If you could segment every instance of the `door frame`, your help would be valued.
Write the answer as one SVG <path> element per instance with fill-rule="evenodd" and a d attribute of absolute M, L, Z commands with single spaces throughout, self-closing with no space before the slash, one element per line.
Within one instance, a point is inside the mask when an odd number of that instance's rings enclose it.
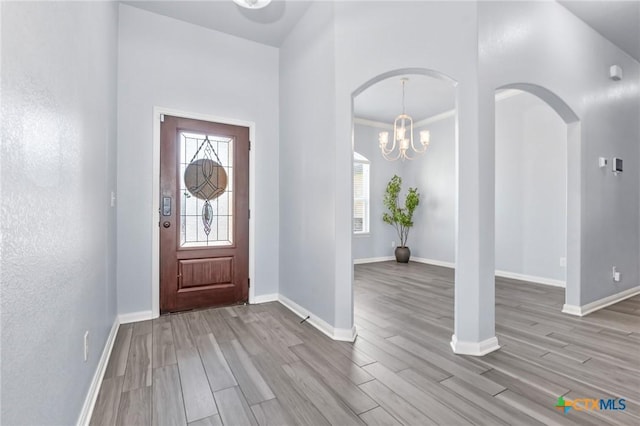
<path fill-rule="evenodd" d="M 152 214 L 151 221 L 152 237 L 151 286 L 152 318 L 159 318 L 160 310 L 160 229 L 158 225 L 160 220 L 159 208 L 160 204 L 160 142 L 161 115 L 166 115 L 245 127 L 249 127 L 249 138 L 251 148 L 249 152 L 249 206 L 252 211 L 249 220 L 249 279 L 254 280 L 249 287 L 249 303 L 254 303 L 255 295 L 255 246 L 254 242 L 255 230 L 255 122 L 216 116 L 207 114 L 188 112 L 164 107 L 154 106 L 153 111 L 152 181 Z"/>

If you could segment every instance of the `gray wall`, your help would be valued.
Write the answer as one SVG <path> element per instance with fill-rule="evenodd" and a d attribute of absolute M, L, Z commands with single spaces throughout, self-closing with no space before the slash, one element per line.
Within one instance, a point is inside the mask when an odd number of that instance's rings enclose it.
<path fill-rule="evenodd" d="M 391 245 L 392 240 L 399 244 L 399 239 L 394 228 L 382 221 L 382 216 L 385 209 L 383 205 L 383 198 L 387 183 L 393 175 L 400 173 L 402 162 L 391 162 L 384 159 L 381 154 L 378 145 L 378 133 L 383 130 L 393 132 L 393 130 L 378 128 L 360 124 L 354 124 L 354 150 L 363 155 L 370 161 L 370 232 L 366 235 L 353 235 L 353 259 L 362 259 L 393 256 L 394 249 Z"/>
<path fill-rule="evenodd" d="M 568 264 L 567 304 L 580 306 L 636 286 L 639 282 L 638 181 L 638 156 L 640 132 L 637 122 L 640 115 L 640 97 L 637 90 L 640 79 L 640 64 L 612 44 L 561 6 L 552 2 L 537 2 L 499 3 L 483 2 L 479 4 L 480 46 L 480 85 L 488 90 L 479 99 L 480 120 L 492 122 L 492 89 L 515 83 L 530 83 L 533 91 L 541 87 L 560 98 L 580 119 L 580 137 L 578 142 L 569 146 L 567 180 L 577 182 L 579 190 L 567 193 L 569 208 L 578 205 L 579 216 L 571 218 L 569 226 L 580 228 L 580 238 L 569 238 L 568 254 L 580 257 L 580 266 L 573 273 Z M 617 176 L 598 167 L 598 156 L 624 158 L 625 172 Z M 494 127 L 486 126 L 480 132 L 480 147 L 492 152 Z M 611 64 L 619 64 L 624 70 L 624 80 L 617 82 L 609 80 L 607 70 Z M 610 270 L 614 265 L 619 267 L 623 282 L 613 283 Z M 514 22 L 518 22 L 519 34 L 514 39 Z"/>
<path fill-rule="evenodd" d="M 527 93 L 496 102 L 496 269 L 536 277 L 550 278 L 561 281 L 565 281 L 565 268 L 560 266 L 560 257 L 566 257 L 567 198 L 566 194 L 567 146 L 567 126 L 558 114 L 539 98 Z M 519 259 L 510 259 L 508 254 L 519 252 Z M 519 128 L 514 129 L 512 124 L 521 121 Z M 516 166 L 511 164 L 516 157 Z M 512 149 L 519 150 L 511 154 Z M 520 230 L 516 230 L 519 222 Z M 501 133 L 506 128 L 506 134 Z"/>
<path fill-rule="evenodd" d="M 77 421 L 109 332 L 116 318 L 115 249 L 115 209 L 110 207 L 110 190 L 115 189 L 117 20 L 117 3 L 80 2 L 2 3 L 2 198 L 1 324 L 2 332 L 2 424 L 11 425 L 73 424 Z M 83 361 L 83 337 L 86 329 L 90 332 L 89 360 Z"/>
<path fill-rule="evenodd" d="M 317 2 L 312 5 L 285 41 L 280 51 L 280 236 L 280 293 L 330 324 L 334 325 L 335 295 L 334 255 L 335 249 L 334 207 L 335 163 L 335 118 L 332 112 L 335 101 L 334 60 L 333 4 L 326 2 Z M 341 183 L 349 190 L 352 181 L 346 180 Z"/>
<path fill-rule="evenodd" d="M 256 122 L 256 136 L 252 147 L 255 157 L 255 204 L 252 208 L 252 218 L 255 222 L 255 276 L 251 278 L 257 295 L 278 293 L 278 246 L 279 242 L 278 221 L 279 176 L 278 129 L 278 53 L 277 49 L 130 7 L 121 4 L 120 11 L 118 86 L 118 179 L 119 195 L 118 218 L 118 307 L 121 314 L 151 310 L 152 211 L 158 207 L 152 205 L 152 110 L 157 106 L 183 111 Z"/>
<path fill-rule="evenodd" d="M 417 159 L 409 163 L 405 173 L 404 188 L 417 187 L 421 197 L 421 202 L 415 213 L 414 220 L 415 225 L 409 236 L 409 242 L 412 252 L 412 256 L 428 259 L 454 263 L 455 259 L 455 211 L 456 195 L 455 172 L 455 117 L 451 116 L 431 123 L 421 128 L 416 129 L 414 138 L 418 136 L 418 132 L 423 129 L 428 129 L 431 134 L 431 142 L 426 153 Z"/>
<path fill-rule="evenodd" d="M 519 96 L 501 101 L 496 101 L 495 122 L 496 163 L 495 170 L 496 203 L 495 208 L 496 269 L 522 273 L 523 261 L 523 248 L 524 220 L 524 178 L 525 170 L 523 166 L 524 136 L 524 120 L 525 112 L 522 108 L 522 102 L 517 102 L 530 95 L 521 94 Z M 559 143 L 566 144 L 566 135 L 565 137 Z"/>

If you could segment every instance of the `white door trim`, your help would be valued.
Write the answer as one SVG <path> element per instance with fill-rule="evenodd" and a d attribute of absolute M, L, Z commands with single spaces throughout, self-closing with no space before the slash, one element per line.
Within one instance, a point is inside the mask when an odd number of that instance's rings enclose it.
<path fill-rule="evenodd" d="M 251 142 L 251 148 L 249 158 L 249 204 L 251 211 L 251 216 L 249 222 L 249 275 L 251 282 L 249 289 L 249 303 L 253 303 L 255 298 L 255 286 L 258 281 L 255 276 L 255 246 L 254 242 L 255 232 L 255 179 L 255 122 L 228 118 L 199 113 L 187 112 L 164 107 L 154 106 L 153 111 L 153 140 L 152 155 L 153 159 L 152 206 L 151 226 L 152 230 L 152 260 L 151 283 L 152 317 L 156 319 L 159 315 L 160 304 L 159 300 L 160 294 L 159 259 L 159 225 L 160 217 L 159 213 L 160 201 L 160 115 L 167 115 L 239 126 L 249 127 L 249 138 Z"/>

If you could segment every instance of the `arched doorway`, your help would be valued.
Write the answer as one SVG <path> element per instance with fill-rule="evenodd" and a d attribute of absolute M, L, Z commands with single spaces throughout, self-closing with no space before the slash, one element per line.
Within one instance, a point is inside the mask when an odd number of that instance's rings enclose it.
<path fill-rule="evenodd" d="M 581 200 L 581 178 L 580 174 L 581 158 L 580 127 L 579 118 L 567 103 L 550 90 L 538 85 L 527 83 L 514 83 L 499 87 L 497 91 L 514 90 L 525 92 L 539 98 L 554 111 L 566 125 L 566 216 L 565 220 L 566 238 L 566 251 L 565 300 L 563 312 L 568 312 L 567 306 L 579 306 L 580 284 L 580 272 L 581 258 L 580 254 L 581 232 L 581 210 L 580 206 Z"/>
<path fill-rule="evenodd" d="M 431 105 L 423 111 L 416 111 L 416 105 L 408 101 L 406 113 L 412 116 L 414 123 L 414 138 L 418 145 L 419 131 L 427 129 L 437 120 L 447 120 L 451 164 L 448 168 L 450 189 L 448 195 L 451 199 L 448 228 L 450 232 L 448 258 L 436 259 L 449 266 L 447 274 L 453 284 L 453 268 L 455 264 L 455 207 L 457 194 L 455 182 L 455 155 L 457 143 L 456 88 L 457 82 L 439 72 L 427 69 L 410 68 L 390 71 L 369 80 L 352 93 L 352 129 L 351 152 L 354 156 L 352 170 L 352 198 L 356 206 L 354 195 L 362 196 L 356 186 L 360 184 L 362 159 L 355 158 L 364 155 L 367 161 L 370 195 L 370 221 L 360 217 L 361 209 L 352 208 L 353 221 L 359 228 L 352 230 L 352 262 L 358 264 L 384 262 L 391 272 L 387 277 L 402 272 L 398 269 L 393 256 L 394 248 L 398 240 L 394 230 L 387 224 L 382 223 L 382 196 L 387 183 L 394 174 L 402 175 L 404 188 L 416 186 L 422 190 L 426 189 L 424 177 L 420 175 L 420 165 L 438 142 L 435 137 L 426 152 L 413 161 L 389 161 L 383 157 L 378 144 L 380 131 L 393 132 L 394 119 L 401 111 L 400 98 L 389 98 L 385 101 L 391 104 L 391 109 L 386 116 L 374 108 L 362 108 L 362 103 L 374 102 L 376 98 L 372 94 L 386 84 L 390 87 L 397 87 L 397 96 L 401 93 L 400 78 L 408 77 L 407 94 L 412 95 L 419 80 L 431 81 L 431 90 L 438 91 L 437 86 L 443 89 L 438 94 L 448 98 L 446 104 L 441 106 Z M 412 258 L 420 262 L 435 260 L 427 254 L 429 247 L 420 247 L 420 236 L 430 231 L 422 223 L 412 229 L 408 243 L 412 247 Z M 374 326 L 356 312 L 354 323 L 361 328 L 366 328 L 363 324 Z M 354 291 L 354 268 L 352 268 L 350 281 L 353 307 L 358 296 Z M 453 287 L 451 291 L 449 313 L 453 329 Z M 417 303 L 412 307 L 405 306 L 406 309 L 421 309 Z M 369 227 L 363 232 L 362 223 L 368 223 Z M 421 201 L 426 206 L 427 201 L 424 197 Z M 448 341 L 443 340 L 443 345 L 448 346 Z M 448 328 L 447 335 L 451 334 Z"/>

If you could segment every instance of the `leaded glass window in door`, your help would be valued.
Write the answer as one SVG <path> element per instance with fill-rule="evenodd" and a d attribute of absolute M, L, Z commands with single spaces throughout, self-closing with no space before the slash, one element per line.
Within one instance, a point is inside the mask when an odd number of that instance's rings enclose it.
<path fill-rule="evenodd" d="M 180 132 L 179 143 L 180 218 L 180 247 L 186 248 L 210 246 L 233 246 L 233 157 L 234 139 L 224 136 L 186 132 Z"/>

